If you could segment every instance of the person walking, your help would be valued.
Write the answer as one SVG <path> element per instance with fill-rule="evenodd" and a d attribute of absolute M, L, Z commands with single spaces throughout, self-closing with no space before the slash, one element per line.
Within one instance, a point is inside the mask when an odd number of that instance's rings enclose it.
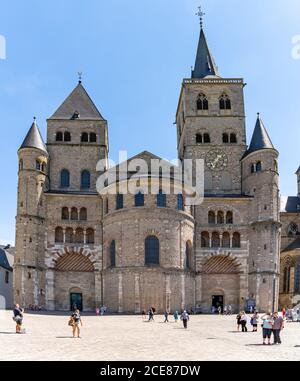
<path fill-rule="evenodd" d="M 80 312 L 77 308 L 71 316 L 72 320 L 73 318 L 72 332 L 73 330 L 73 338 L 75 338 L 77 332 L 77 338 L 80 338 L 80 329 L 79 325 L 83 326 L 82 325 L 82 321 L 81 317 Z"/>
<path fill-rule="evenodd" d="M 266 345 L 266 339 L 268 339 L 268 345 L 271 345 L 271 341 L 270 343 L 271 337 L 273 324 L 273 320 L 270 312 L 268 312 L 261 317 L 263 321 L 262 327 L 263 329 L 263 345 Z"/>
<path fill-rule="evenodd" d="M 168 318 L 169 314 L 169 312 L 167 309 L 164 314 L 164 319 L 165 317 L 164 323 L 168 323 L 169 322 Z"/>
<path fill-rule="evenodd" d="M 222 308 L 220 305 L 218 308 L 218 314 L 221 315 L 222 313 Z"/>
<path fill-rule="evenodd" d="M 187 324 L 189 320 L 189 316 L 186 310 L 185 309 L 181 316 L 181 319 L 183 323 L 184 329 L 187 329 Z"/>
<path fill-rule="evenodd" d="M 154 321 L 154 313 L 152 307 L 150 308 L 148 313 L 149 317 L 148 321 L 151 322 L 149 321 Z"/>
<path fill-rule="evenodd" d="M 179 316 L 178 311 L 175 311 L 174 316 L 173 314 L 175 323 L 179 322 L 178 321 Z"/>
<path fill-rule="evenodd" d="M 237 323 L 237 331 L 240 331 L 241 321 L 241 317 L 242 313 L 240 311 L 236 317 Z"/>
<path fill-rule="evenodd" d="M 227 315 L 227 305 L 225 305 L 224 308 L 223 314 L 226 315 Z"/>
<path fill-rule="evenodd" d="M 24 310 L 21 308 L 20 308 L 19 304 L 15 304 L 13 311 L 13 319 L 16 323 L 16 334 L 21 334 L 22 332 L 22 328 L 23 318 Z"/>
<path fill-rule="evenodd" d="M 96 316 L 99 316 L 100 312 L 100 310 L 97 306 L 96 311 Z"/>
<path fill-rule="evenodd" d="M 277 313 L 279 312 L 274 312 L 273 317 L 273 324 L 272 328 L 274 339 L 274 344 L 281 344 L 281 339 L 280 335 L 281 331 L 284 327 L 284 319 Z"/>
<path fill-rule="evenodd" d="M 254 312 L 254 313 L 251 319 L 251 324 L 253 328 L 252 332 L 257 332 L 258 322 L 259 316 L 257 312 Z"/>
<path fill-rule="evenodd" d="M 243 311 L 241 315 L 240 321 L 241 323 L 242 328 L 242 332 L 245 332 L 249 331 L 247 329 L 247 316 L 245 312 Z"/>
<path fill-rule="evenodd" d="M 228 315 L 231 315 L 232 313 L 232 306 L 230 305 L 228 305 Z"/>

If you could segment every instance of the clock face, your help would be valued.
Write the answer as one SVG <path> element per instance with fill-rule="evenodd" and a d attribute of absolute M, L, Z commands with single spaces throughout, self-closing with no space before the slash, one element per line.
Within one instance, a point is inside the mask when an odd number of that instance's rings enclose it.
<path fill-rule="evenodd" d="M 227 167 L 228 163 L 228 158 L 226 154 L 221 150 L 213 150 L 208 152 L 205 159 L 207 167 L 211 169 L 212 170 L 223 170 Z"/>

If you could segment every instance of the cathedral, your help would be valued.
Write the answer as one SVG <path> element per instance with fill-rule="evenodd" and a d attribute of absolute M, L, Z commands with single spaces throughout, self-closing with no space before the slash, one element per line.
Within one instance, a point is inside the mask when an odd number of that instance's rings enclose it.
<path fill-rule="evenodd" d="M 195 308 L 205 314 L 220 306 L 231 305 L 233 311 L 245 310 L 252 305 L 261 311 L 277 310 L 281 291 L 284 304 L 289 301 L 289 295 L 282 293 L 290 289 L 294 257 L 289 254 L 297 237 L 296 223 L 288 224 L 294 239 L 286 238 L 285 273 L 280 274 L 281 228 L 281 212 L 286 215 L 280 205 L 278 162 L 278 152 L 273 144 L 259 113 L 251 140 L 247 145 L 244 99 L 245 81 L 241 78 L 225 78 L 221 76 L 208 45 L 202 24 L 195 62 L 190 78 L 183 79 L 176 113 L 178 161 L 203 159 L 204 165 L 204 201 L 199 205 L 187 206 L 185 194 L 165 193 L 160 189 L 154 194 L 137 190 L 136 194 L 123 194 L 118 179 L 115 194 L 98 193 L 96 184 L 99 174 L 96 164 L 101 160 L 108 163 L 109 141 L 108 124 L 87 93 L 81 81 L 47 121 L 47 143 L 44 142 L 35 119 L 19 150 L 18 197 L 16 224 L 16 250 L 14 270 L 14 300 L 23 306 L 38 305 L 48 310 L 68 311 L 75 306 L 84 311 L 91 311 L 104 304 L 111 313 L 139 313 L 153 305 L 158 312 Z M 139 159 L 149 162 L 158 156 L 145 151 L 127 161 Z M 145 172 L 140 181 L 146 183 L 150 180 Z M 178 180 L 172 178 L 172 186 L 176 188 Z M 299 219 L 300 210 L 292 209 Z M 280 287 L 280 279 L 286 283 Z"/>

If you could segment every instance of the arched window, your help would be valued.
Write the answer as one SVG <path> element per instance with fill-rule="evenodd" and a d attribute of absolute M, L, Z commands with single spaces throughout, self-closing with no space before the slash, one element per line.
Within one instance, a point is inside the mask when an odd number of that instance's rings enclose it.
<path fill-rule="evenodd" d="M 232 240 L 232 247 L 235 248 L 240 248 L 241 246 L 241 238 L 239 233 L 235 232 L 233 235 Z"/>
<path fill-rule="evenodd" d="M 260 161 L 256 163 L 256 172 L 261 172 L 262 170 L 262 164 Z"/>
<path fill-rule="evenodd" d="M 255 165 L 253 164 L 251 164 L 251 173 L 255 173 Z"/>
<path fill-rule="evenodd" d="M 221 245 L 220 238 L 220 234 L 217 232 L 213 232 L 212 235 L 212 247 L 215 248 L 219 248 Z"/>
<path fill-rule="evenodd" d="M 70 174 L 68 170 L 65 169 L 61 171 L 60 180 L 60 186 L 63 188 L 68 188 L 70 185 Z"/>
<path fill-rule="evenodd" d="M 196 143 L 199 144 L 203 143 L 202 134 L 198 133 L 196 135 Z"/>
<path fill-rule="evenodd" d="M 47 166 L 45 162 L 43 162 L 41 167 L 41 171 L 45 173 L 46 171 Z"/>
<path fill-rule="evenodd" d="M 82 170 L 81 177 L 81 188 L 84 189 L 89 189 L 90 187 L 90 172 L 86 170 L 84 170 L 83 172 Z"/>
<path fill-rule="evenodd" d="M 202 232 L 201 235 L 201 247 L 206 248 L 208 248 L 210 245 L 209 233 L 207 232 Z"/>
<path fill-rule="evenodd" d="M 230 234 L 228 232 L 224 232 L 226 233 L 223 233 L 222 240 L 222 247 L 225 248 L 230 248 Z"/>
<path fill-rule="evenodd" d="M 81 134 L 81 142 L 88 142 L 89 138 L 88 135 L 89 134 L 85 132 Z"/>
<path fill-rule="evenodd" d="M 217 218 L 217 224 L 224 224 L 224 215 L 223 211 L 218 211 Z"/>
<path fill-rule="evenodd" d="M 89 244 L 93 244 L 95 243 L 94 230 L 90 228 L 86 230 L 86 243 Z"/>
<path fill-rule="evenodd" d="M 274 171 L 277 172 L 278 172 L 278 164 L 277 160 L 274 160 Z"/>
<path fill-rule="evenodd" d="M 223 95 L 219 98 L 219 102 L 220 110 L 230 110 L 231 108 L 231 103 L 230 99 L 227 94 L 221 94 Z"/>
<path fill-rule="evenodd" d="M 283 292 L 285 293 L 289 293 L 290 291 L 290 270 L 291 270 L 290 266 L 286 266 L 284 269 L 283 274 Z"/>
<path fill-rule="evenodd" d="M 95 133 L 90 133 L 90 141 L 91 143 L 95 143 L 97 139 L 97 137 Z"/>
<path fill-rule="evenodd" d="M 123 209 L 124 205 L 124 195 L 120 193 L 119 192 L 116 196 L 116 209 L 118 210 Z"/>
<path fill-rule="evenodd" d="M 73 243 L 74 241 L 74 233 L 72 228 L 67 228 L 65 234 L 65 242 L 68 243 Z"/>
<path fill-rule="evenodd" d="M 78 220 L 78 212 L 77 208 L 73 207 L 71 210 L 71 220 L 75 221 Z"/>
<path fill-rule="evenodd" d="M 69 209 L 67 207 L 63 207 L 65 208 L 62 208 L 62 220 L 69 220 Z"/>
<path fill-rule="evenodd" d="M 215 212 L 213 211 L 209 211 L 208 216 L 208 223 L 211 224 L 215 224 L 216 222 L 215 216 Z"/>
<path fill-rule="evenodd" d="M 157 206 L 160 207 L 166 207 L 167 200 L 166 198 L 166 194 L 163 193 L 161 189 L 157 195 Z"/>
<path fill-rule="evenodd" d="M 70 142 L 71 140 L 71 136 L 70 132 L 66 131 L 65 133 L 64 131 L 64 142 Z"/>
<path fill-rule="evenodd" d="M 23 170 L 23 161 L 21 158 L 19 161 L 19 169 L 20 171 Z"/>
<path fill-rule="evenodd" d="M 177 209 L 180 211 L 184 211 L 184 201 L 183 196 L 182 194 L 178 194 L 177 197 Z"/>
<path fill-rule="evenodd" d="M 80 211 L 80 220 L 82 221 L 86 221 L 87 219 L 87 209 L 85 208 L 81 208 Z"/>
<path fill-rule="evenodd" d="M 75 243 L 79 244 L 83 244 L 84 242 L 84 232 L 82 228 L 78 228 L 76 229 L 75 238 Z"/>
<path fill-rule="evenodd" d="M 237 137 L 235 133 L 231 133 L 230 136 L 230 143 L 236 144 L 237 142 Z"/>
<path fill-rule="evenodd" d="M 138 192 L 135 196 L 135 206 L 138 207 L 143 207 L 144 205 L 144 194 L 142 192 Z"/>
<path fill-rule="evenodd" d="M 113 240 L 110 245 L 109 251 L 110 257 L 110 267 L 116 267 L 116 242 Z"/>
<path fill-rule="evenodd" d="M 296 267 L 295 276 L 295 290 L 293 290 L 297 293 L 299 293 L 300 291 L 300 264 L 298 263 Z"/>
<path fill-rule="evenodd" d="M 104 200 L 104 214 L 107 214 L 109 211 L 109 201 L 107 196 Z"/>
<path fill-rule="evenodd" d="M 41 168 L 41 162 L 38 160 L 36 160 L 36 170 L 39 170 L 40 172 Z"/>
<path fill-rule="evenodd" d="M 293 222 L 294 223 L 291 223 L 288 227 L 288 235 L 291 236 L 297 235 L 299 232 L 299 228 L 297 224 Z"/>
<path fill-rule="evenodd" d="M 203 142 L 206 143 L 210 143 L 211 142 L 210 139 L 210 135 L 207 133 L 206 132 L 203 136 Z"/>
<path fill-rule="evenodd" d="M 206 94 L 201 93 L 201 95 L 200 93 L 197 99 L 197 110 L 208 110 L 209 108 L 208 100 L 207 99 L 205 95 Z"/>
<path fill-rule="evenodd" d="M 226 214 L 226 224 L 233 224 L 233 213 L 230 211 L 229 210 Z"/>
<path fill-rule="evenodd" d="M 160 248 L 159 241 L 157 237 L 155 236 L 148 236 L 145 240 L 145 264 L 148 265 L 155 265 L 159 264 Z"/>
<path fill-rule="evenodd" d="M 63 243 L 63 229 L 61 227 L 57 227 L 55 230 L 55 243 Z"/>
<path fill-rule="evenodd" d="M 227 133 L 223 133 L 223 139 L 222 137 L 223 143 L 229 143 L 229 137 Z"/>
<path fill-rule="evenodd" d="M 186 249 L 185 258 L 186 256 L 185 263 L 185 268 L 187 269 L 191 269 L 192 267 L 192 245 L 190 241 L 186 242 Z"/>
<path fill-rule="evenodd" d="M 63 133 L 61 132 L 57 132 L 56 135 L 56 141 L 58 142 L 62 142 L 63 140 Z"/>

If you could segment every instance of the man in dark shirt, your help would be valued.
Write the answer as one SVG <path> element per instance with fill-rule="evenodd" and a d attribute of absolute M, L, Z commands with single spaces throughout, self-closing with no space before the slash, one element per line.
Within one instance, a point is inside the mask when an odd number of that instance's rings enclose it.
<path fill-rule="evenodd" d="M 21 333 L 21 329 L 23 318 L 23 314 L 24 310 L 20 308 L 19 304 L 16 304 L 14 308 L 13 313 L 14 314 L 13 318 L 16 323 L 16 333 L 20 334 Z"/>
<path fill-rule="evenodd" d="M 274 321 L 272 329 L 274 337 L 274 344 L 281 344 L 281 340 L 280 335 L 281 331 L 284 327 L 284 321 L 282 317 L 280 316 L 279 316 L 278 312 L 275 312 L 273 315 L 273 319 Z"/>

